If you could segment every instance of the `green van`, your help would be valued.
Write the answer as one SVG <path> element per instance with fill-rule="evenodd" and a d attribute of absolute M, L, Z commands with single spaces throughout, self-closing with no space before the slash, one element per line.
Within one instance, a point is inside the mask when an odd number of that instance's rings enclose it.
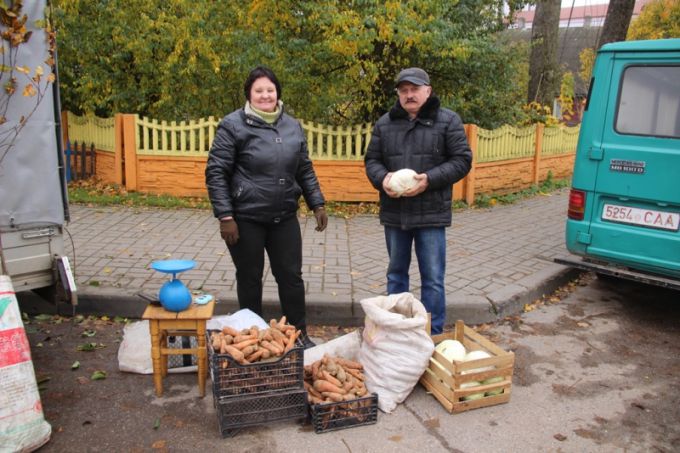
<path fill-rule="evenodd" d="M 560 263 L 609 275 L 680 289 L 680 39 L 620 42 L 605 45 L 599 50 L 594 67 L 577 147 L 566 225 L 566 244 L 568 250 L 581 259 L 556 259 Z"/>

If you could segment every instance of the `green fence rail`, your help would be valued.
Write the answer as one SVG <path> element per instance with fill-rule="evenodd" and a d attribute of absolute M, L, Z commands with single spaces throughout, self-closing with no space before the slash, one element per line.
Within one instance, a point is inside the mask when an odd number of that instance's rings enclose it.
<path fill-rule="evenodd" d="M 141 155 L 176 156 L 207 156 L 219 121 L 213 117 L 189 121 L 175 122 L 160 121 L 136 116 L 136 137 L 137 153 Z M 302 120 L 301 124 L 306 135 L 310 157 L 316 160 L 362 160 L 370 139 L 372 128 L 371 123 L 349 126 L 328 126 Z M 478 129 L 478 145 L 475 158 L 478 163 L 534 157 L 536 146 L 536 127 L 514 127 L 506 125 L 494 130 Z M 115 142 L 114 118 L 81 117 L 68 113 L 68 131 L 70 139 L 88 143 L 94 143 L 98 150 L 113 150 Z M 542 155 L 556 155 L 574 152 L 580 127 L 543 127 Z"/>
<path fill-rule="evenodd" d="M 77 141 L 81 143 L 94 144 L 96 149 L 113 152 L 115 149 L 115 123 L 114 118 L 102 118 L 91 115 L 79 116 L 67 111 L 68 136 L 71 142 Z"/>

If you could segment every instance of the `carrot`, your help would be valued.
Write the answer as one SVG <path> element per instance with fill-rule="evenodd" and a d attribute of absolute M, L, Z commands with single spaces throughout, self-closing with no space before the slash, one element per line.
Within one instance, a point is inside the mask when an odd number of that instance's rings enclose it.
<path fill-rule="evenodd" d="M 286 322 L 287 320 L 285 315 L 284 314 L 278 322 L 276 327 L 280 329 L 281 330 L 286 324 Z"/>
<path fill-rule="evenodd" d="M 325 402 L 322 398 L 318 397 L 315 396 L 310 393 L 308 393 L 308 399 L 310 403 L 315 404 L 322 404 Z"/>
<path fill-rule="evenodd" d="M 239 348 L 243 354 L 246 358 L 250 355 L 257 351 L 259 349 L 257 345 L 253 344 L 254 345 L 249 345 L 243 348 Z"/>
<path fill-rule="evenodd" d="M 345 391 L 350 392 L 355 385 L 355 383 L 354 379 L 350 377 L 350 379 L 347 379 L 342 386 Z"/>
<path fill-rule="evenodd" d="M 269 352 L 266 349 L 262 348 L 260 348 L 245 358 L 249 361 L 254 362 L 260 360 L 263 356 L 265 352 Z"/>
<path fill-rule="evenodd" d="M 323 392 L 328 392 L 342 394 L 347 393 L 342 388 L 337 386 L 326 380 L 322 379 L 318 379 L 313 382 L 314 389 L 323 394 Z"/>
<path fill-rule="evenodd" d="M 281 354 L 283 351 L 275 342 L 261 341 L 261 346 L 267 349 L 272 353 L 277 356 Z"/>
<path fill-rule="evenodd" d="M 342 365 L 345 369 L 350 368 L 350 369 L 363 370 L 363 366 L 361 363 L 354 361 L 342 358 L 337 357 L 335 360 L 338 364 Z"/>
<path fill-rule="evenodd" d="M 286 342 L 287 338 L 284 333 L 283 333 L 277 328 L 273 328 L 269 330 L 271 335 L 274 339 L 276 339 Z"/>
<path fill-rule="evenodd" d="M 294 334 L 290 336 L 288 343 L 285 347 L 284 349 L 284 353 L 285 353 L 291 350 L 294 346 L 297 339 L 301 333 L 301 331 L 300 330 L 296 330 Z"/>
<path fill-rule="evenodd" d="M 212 346 L 213 350 L 219 350 L 221 346 L 222 340 L 221 335 L 214 335 L 212 338 Z"/>
<path fill-rule="evenodd" d="M 230 345 L 225 345 L 223 344 L 225 352 L 232 356 L 237 362 L 241 363 L 245 358 L 244 354 L 238 349 Z"/>
<path fill-rule="evenodd" d="M 249 346 L 254 345 L 258 343 L 258 339 L 256 337 L 255 339 L 251 339 L 243 340 L 239 342 L 235 342 L 232 346 L 233 346 L 238 349 L 242 349 Z"/>
<path fill-rule="evenodd" d="M 234 343 L 237 344 L 247 340 L 251 340 L 253 339 L 257 340 L 257 335 L 253 335 L 249 334 L 246 335 L 242 334 L 234 337 L 233 340 Z"/>
<path fill-rule="evenodd" d="M 309 384 L 308 384 L 304 387 L 307 389 L 308 393 L 320 399 L 323 399 L 323 396 L 318 392 Z"/>
<path fill-rule="evenodd" d="M 322 395 L 327 398 L 335 402 L 340 402 L 344 400 L 343 394 L 338 393 L 334 392 L 322 392 Z"/>
<path fill-rule="evenodd" d="M 239 335 L 239 332 L 235 329 L 231 327 L 227 326 L 224 326 L 222 329 L 222 333 L 226 335 L 230 335 L 233 337 Z"/>
<path fill-rule="evenodd" d="M 323 379 L 324 379 L 332 384 L 337 387 L 342 388 L 343 386 L 341 382 L 330 374 L 328 371 L 324 370 L 320 373 L 322 373 Z"/>
<path fill-rule="evenodd" d="M 357 379 L 363 382 L 365 379 L 365 378 L 364 374 L 359 371 L 355 369 L 349 368 L 345 368 L 345 371 Z"/>
<path fill-rule="evenodd" d="M 321 363 L 318 359 L 317 361 L 313 362 L 311 366 L 312 372 L 312 377 L 314 378 L 318 375 L 319 371 L 319 366 L 320 368 Z"/>

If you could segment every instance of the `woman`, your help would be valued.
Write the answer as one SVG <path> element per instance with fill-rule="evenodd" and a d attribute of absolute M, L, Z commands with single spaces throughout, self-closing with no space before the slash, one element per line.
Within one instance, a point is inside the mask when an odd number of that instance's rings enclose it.
<path fill-rule="evenodd" d="M 302 239 L 297 214 L 299 196 L 303 195 L 308 207 L 313 210 L 317 222 L 316 231 L 324 231 L 328 221 L 324 206 L 324 199 L 309 156 L 303 131 L 299 122 L 284 112 L 281 100 L 281 86 L 274 73 L 266 67 L 257 67 L 251 71 L 244 85 L 246 101 L 244 108 L 236 110 L 223 118 L 218 127 L 208 158 L 206 170 L 206 183 L 214 214 L 219 219 L 221 236 L 225 240 L 235 266 L 239 306 L 262 315 L 262 279 L 265 249 L 277 284 L 282 311 L 290 323 L 302 331 L 301 337 L 307 348 L 314 345 L 307 335 L 305 317 L 305 291 L 302 276 Z"/>

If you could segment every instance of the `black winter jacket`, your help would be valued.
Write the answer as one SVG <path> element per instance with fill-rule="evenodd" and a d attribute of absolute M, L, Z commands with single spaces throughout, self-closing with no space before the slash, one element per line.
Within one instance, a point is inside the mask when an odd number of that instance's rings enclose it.
<path fill-rule="evenodd" d="M 380 193 L 380 224 L 405 229 L 424 227 L 445 227 L 451 225 L 452 185 L 464 177 L 470 171 L 472 160 L 472 153 L 469 147 L 460 117 L 453 111 L 440 107 L 439 99 L 433 94 L 421 108 L 415 119 L 411 121 L 398 100 L 390 112 L 382 116 L 375 125 L 365 158 L 365 167 L 367 176 L 371 183 Z M 386 174 L 408 167 L 418 173 L 427 173 L 429 185 L 426 191 L 414 197 L 390 198 L 381 186 Z"/>
<path fill-rule="evenodd" d="M 324 205 L 324 199 L 308 153 L 305 137 L 299 121 L 283 112 L 274 124 L 268 124 L 258 117 L 246 114 L 244 109 L 239 109 L 226 116 L 221 120 L 211 147 L 205 172 L 207 189 L 215 217 L 233 216 L 236 220 L 241 219 L 263 223 L 275 223 L 297 214 L 299 195 L 303 195 L 310 210 Z"/>

